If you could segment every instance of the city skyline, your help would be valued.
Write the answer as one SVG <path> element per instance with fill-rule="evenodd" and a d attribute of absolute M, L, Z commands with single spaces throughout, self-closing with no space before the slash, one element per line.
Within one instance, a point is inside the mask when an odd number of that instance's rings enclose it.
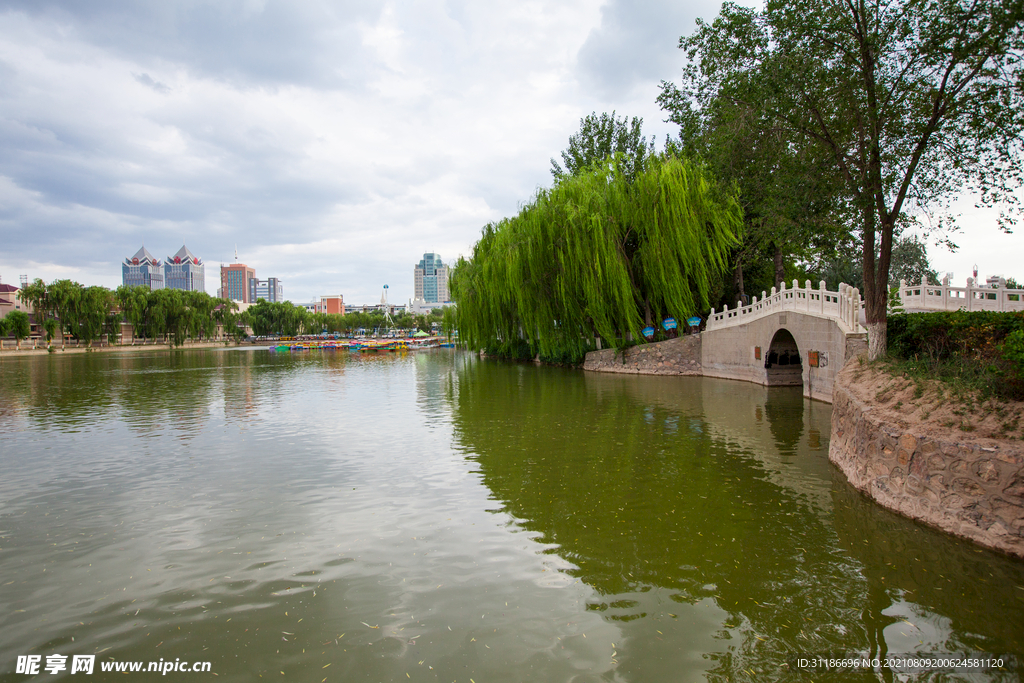
<path fill-rule="evenodd" d="M 451 264 L 471 250 L 485 224 L 513 215 L 536 191 L 552 183 L 549 160 L 563 151 L 582 118 L 593 111 L 640 117 L 659 146 L 678 131 L 655 104 L 661 80 L 678 82 L 685 60 L 677 39 L 693 31 L 696 18 L 714 19 L 722 3 L 708 0 L 691 3 L 578 0 L 523 10 L 519 4 L 360 3 L 341 13 L 311 2 L 199 5 L 172 0 L 156 5 L 50 0 L 11 0 L 0 13 L 0 104 L 6 112 L 0 130 L 0 227 L 5 237 L 0 277 L 13 284 L 22 273 L 48 282 L 61 277 L 114 288 L 121 282 L 120 261 L 141 243 L 162 248 L 185 243 L 209 265 L 230 264 L 237 243 L 243 262 L 288 284 L 288 299 L 300 303 L 340 289 L 351 302 L 375 302 L 386 282 L 396 302 L 414 298 L 408 258 L 424 251 L 444 254 Z M 1024 245 L 1018 236 L 1001 234 L 994 225 L 998 211 L 977 211 L 969 197 L 952 210 L 963 214 L 964 232 L 950 236 L 962 248 L 956 255 L 929 244 L 933 267 L 962 284 L 977 262 L 982 280 L 993 274 L 1023 279 Z"/>

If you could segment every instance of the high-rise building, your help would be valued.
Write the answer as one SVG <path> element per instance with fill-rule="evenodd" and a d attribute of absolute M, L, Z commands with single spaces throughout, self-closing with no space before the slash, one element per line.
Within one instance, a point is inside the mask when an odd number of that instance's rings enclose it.
<path fill-rule="evenodd" d="M 260 280 L 254 277 L 249 280 L 249 289 L 250 301 L 254 302 L 260 299 L 266 300 L 270 302 L 284 302 L 283 285 L 278 278 L 269 278 L 266 280 Z"/>
<path fill-rule="evenodd" d="M 200 291 L 205 292 L 205 267 L 201 259 L 195 256 L 183 245 L 174 256 L 167 257 L 164 263 L 164 284 L 166 288 L 190 291 Z"/>
<path fill-rule="evenodd" d="M 143 246 L 131 257 L 125 259 L 122 264 L 123 284 L 127 286 L 145 286 L 151 289 L 160 289 L 164 287 L 164 275 L 159 261 Z"/>
<path fill-rule="evenodd" d="M 448 267 L 444 265 L 440 256 L 434 253 L 424 253 L 423 258 L 414 268 L 414 298 L 429 303 L 440 303 L 448 300 Z"/>
<path fill-rule="evenodd" d="M 221 298 L 247 303 L 255 303 L 251 295 L 250 281 L 255 279 L 255 269 L 237 262 L 226 266 L 221 264 Z"/>

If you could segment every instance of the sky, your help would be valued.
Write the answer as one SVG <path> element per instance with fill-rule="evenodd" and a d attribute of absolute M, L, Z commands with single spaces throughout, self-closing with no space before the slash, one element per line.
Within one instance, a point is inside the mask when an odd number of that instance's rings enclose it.
<path fill-rule="evenodd" d="M 655 103 L 661 80 L 678 80 L 685 59 L 677 40 L 692 31 L 696 17 L 714 18 L 719 1 L 619 0 L 508 1 L 412 0 L 403 3 L 368 0 L 160 0 L 2 0 L 0 15 L 0 281 L 67 278 L 113 288 L 121 284 L 121 262 L 143 246 L 162 260 L 184 245 L 206 262 L 206 290 L 216 294 L 220 264 L 237 260 L 255 268 L 258 278 L 281 278 L 286 298 L 298 303 L 340 293 L 348 304 L 376 303 L 388 283 L 390 301 L 403 304 L 413 296 L 413 268 L 425 252 L 437 252 L 447 262 L 469 255 L 483 225 L 514 214 L 540 187 L 551 186 L 550 164 L 591 111 L 643 117 L 645 133 L 661 141 L 675 131 Z M 964 232 L 953 238 L 961 247 L 957 255 L 931 246 L 932 264 L 961 283 L 976 262 L 982 277 L 995 273 L 1024 279 L 1024 240 L 998 232 L 992 213 L 976 212 L 969 198 L 962 203 Z"/>

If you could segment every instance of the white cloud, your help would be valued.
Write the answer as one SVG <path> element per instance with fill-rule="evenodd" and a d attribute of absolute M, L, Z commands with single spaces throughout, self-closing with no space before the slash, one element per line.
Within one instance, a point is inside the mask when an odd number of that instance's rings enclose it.
<path fill-rule="evenodd" d="M 119 285 L 121 260 L 143 244 L 162 258 L 185 244 L 208 263 L 208 290 L 216 290 L 219 263 L 232 261 L 235 246 L 261 277 L 278 276 L 295 302 L 339 290 L 351 303 L 374 302 L 387 282 L 394 301 L 412 296 L 412 265 L 428 250 L 450 259 L 469 252 L 483 224 L 513 213 L 539 186 L 550 184 L 549 159 L 559 153 L 586 113 L 607 111 L 644 118 L 648 135 L 674 132 L 654 103 L 660 79 L 677 79 L 684 57 L 675 47 L 697 14 L 709 18 L 717 12 L 718 2 L 692 4 L 573 0 L 560 3 L 409 0 L 404 2 L 235 0 L 210 5 L 190 2 L 9 0 L 0 16 L 0 219 L 5 245 L 0 254 L 0 275 L 28 272 L 31 277 L 72 277 L 88 284 Z"/>

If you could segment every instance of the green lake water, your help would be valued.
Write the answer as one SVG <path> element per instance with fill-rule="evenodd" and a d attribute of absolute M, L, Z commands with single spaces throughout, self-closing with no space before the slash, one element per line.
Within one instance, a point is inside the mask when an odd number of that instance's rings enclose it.
<path fill-rule="evenodd" d="M 96 655 L 93 680 L 121 680 L 126 675 L 100 671 L 102 662 L 209 661 L 211 673 L 130 674 L 127 680 L 308 681 L 544 681 L 1023 680 L 1021 672 L 933 673 L 827 673 L 797 669 L 797 658 L 852 653 L 874 656 L 932 653 L 1024 653 L 1024 565 L 886 512 L 853 490 L 827 459 L 831 407 L 792 390 L 701 378 L 614 375 L 496 362 L 445 350 L 374 355 L 323 352 L 279 354 L 261 350 L 211 349 L 0 358 L 0 681 L 77 679 L 80 674 L 16 674 L 18 656 L 39 655 Z"/>

